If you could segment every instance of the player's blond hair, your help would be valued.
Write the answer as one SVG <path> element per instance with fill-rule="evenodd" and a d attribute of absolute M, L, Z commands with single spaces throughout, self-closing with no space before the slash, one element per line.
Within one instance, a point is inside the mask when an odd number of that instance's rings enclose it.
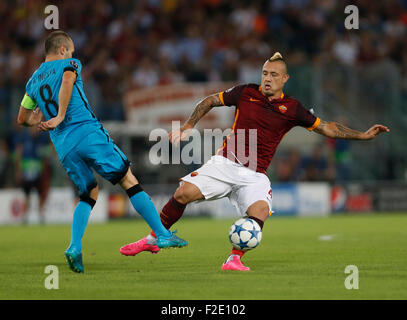
<path fill-rule="evenodd" d="M 275 52 L 267 61 L 269 62 L 280 61 L 284 64 L 286 73 L 288 72 L 287 64 L 286 63 L 283 57 L 280 52 Z"/>
<path fill-rule="evenodd" d="M 283 57 L 282 57 L 281 53 L 277 52 L 275 52 L 272 57 L 271 57 L 268 59 L 270 62 L 280 60 L 284 61 Z"/>

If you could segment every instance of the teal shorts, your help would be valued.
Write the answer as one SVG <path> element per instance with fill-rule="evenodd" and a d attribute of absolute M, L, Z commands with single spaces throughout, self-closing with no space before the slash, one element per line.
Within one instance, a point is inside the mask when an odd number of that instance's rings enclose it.
<path fill-rule="evenodd" d="M 107 131 L 103 128 L 101 128 L 83 138 L 84 139 L 68 153 L 62 161 L 62 164 L 72 181 L 78 189 L 80 196 L 89 196 L 90 191 L 97 186 L 93 170 L 95 170 L 100 176 L 114 184 L 118 183 L 126 174 L 130 166 L 130 162 L 121 150 L 117 146 L 110 137 Z"/>

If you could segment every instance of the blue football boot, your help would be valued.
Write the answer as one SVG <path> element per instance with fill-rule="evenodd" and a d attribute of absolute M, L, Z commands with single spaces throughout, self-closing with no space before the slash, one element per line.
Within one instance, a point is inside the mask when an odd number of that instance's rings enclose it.
<path fill-rule="evenodd" d="M 79 252 L 74 249 L 76 248 L 68 248 L 65 252 L 65 257 L 71 270 L 77 273 L 84 273 L 84 269 L 82 259 L 82 253 Z"/>
<path fill-rule="evenodd" d="M 183 247 L 188 245 L 187 241 L 184 240 L 175 235 L 176 231 L 172 232 L 171 232 L 169 237 L 161 236 L 157 236 L 157 246 L 160 248 L 179 247 Z"/>

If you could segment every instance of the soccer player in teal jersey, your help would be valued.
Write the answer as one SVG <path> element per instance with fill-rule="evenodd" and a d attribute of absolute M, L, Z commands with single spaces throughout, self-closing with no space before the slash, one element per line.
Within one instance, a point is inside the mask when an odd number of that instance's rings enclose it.
<path fill-rule="evenodd" d="M 45 42 L 45 61 L 33 74 L 26 86 L 26 93 L 21 103 L 17 121 L 20 125 L 29 126 L 38 126 L 41 131 L 50 131 L 50 136 L 63 166 L 79 191 L 80 201 L 75 209 L 73 218 L 71 242 L 65 254 L 69 266 L 73 272 L 84 272 L 82 261 L 82 246 L 81 241 L 86 228 L 91 211 L 96 202 L 98 194 L 98 187 L 92 169 L 113 184 L 119 183 L 122 188 L 126 191 L 134 208 L 145 220 L 158 236 L 158 247 L 184 247 L 188 243 L 163 227 L 158 213 L 148 195 L 144 192 L 135 176 L 131 173 L 129 160 L 112 140 L 92 111 L 83 89 L 81 74 L 82 67 L 79 60 L 72 58 L 74 50 L 74 43 L 68 34 L 62 31 L 54 31 L 47 38 Z"/>

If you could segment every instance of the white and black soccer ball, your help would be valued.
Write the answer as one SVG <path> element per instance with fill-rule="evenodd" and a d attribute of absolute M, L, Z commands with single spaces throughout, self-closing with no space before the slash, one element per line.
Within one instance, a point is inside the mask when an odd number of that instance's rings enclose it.
<path fill-rule="evenodd" d="M 230 241 L 233 247 L 239 250 L 246 251 L 254 248 L 258 246 L 262 238 L 262 231 L 259 225 L 255 220 L 248 218 L 242 218 L 233 223 L 230 229 L 229 236 Z"/>

